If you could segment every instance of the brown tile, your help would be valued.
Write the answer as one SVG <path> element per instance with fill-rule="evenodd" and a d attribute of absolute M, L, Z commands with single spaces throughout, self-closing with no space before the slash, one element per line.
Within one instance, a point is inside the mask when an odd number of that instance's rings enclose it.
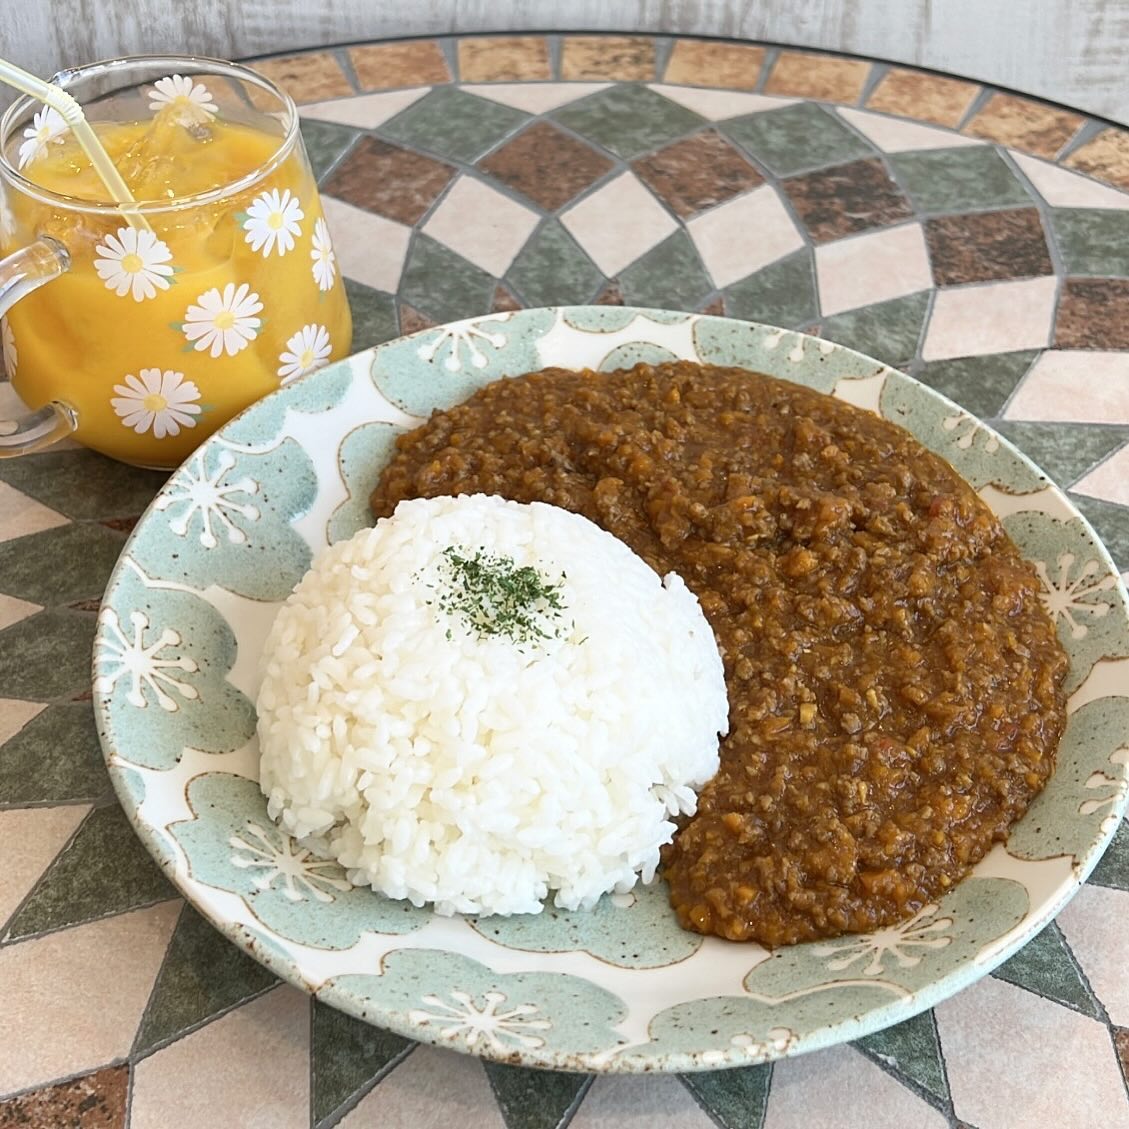
<path fill-rule="evenodd" d="M 757 83 L 765 55 L 764 49 L 756 46 L 718 42 L 679 39 L 674 44 L 663 80 L 668 83 L 714 87 L 732 90 L 752 90 Z"/>
<path fill-rule="evenodd" d="M 623 306 L 625 303 L 621 287 L 617 280 L 612 279 L 607 284 L 595 300 L 595 304 L 609 306 Z"/>
<path fill-rule="evenodd" d="M 764 178 L 733 146 L 714 130 L 708 130 L 673 144 L 635 162 L 632 167 L 642 180 L 683 219 L 728 200 L 762 184 Z"/>
<path fill-rule="evenodd" d="M 388 89 L 451 82 L 451 73 L 439 45 L 433 39 L 373 45 L 349 48 L 349 56 L 361 88 L 365 90 Z"/>
<path fill-rule="evenodd" d="M 925 221 L 926 236 L 935 282 L 940 286 L 1035 277 L 1055 273 L 1038 212 L 1034 207 L 981 213 L 936 217 Z"/>
<path fill-rule="evenodd" d="M 1075 151 L 1064 161 L 1065 165 L 1090 174 L 1102 180 L 1121 188 L 1129 188 L 1129 131 L 1114 127 L 1105 130 Z"/>
<path fill-rule="evenodd" d="M 911 70 L 893 68 L 882 78 L 866 103 L 868 109 L 881 111 L 953 128 L 959 125 L 978 93 L 980 87 L 969 82 Z"/>
<path fill-rule="evenodd" d="M 407 225 L 413 225 L 419 221 L 455 174 L 455 170 L 444 163 L 371 137 L 361 139 L 347 159 L 337 169 L 324 187 L 325 193 L 361 208 L 387 217 Z"/>
<path fill-rule="evenodd" d="M 882 160 L 875 158 L 857 161 L 784 180 L 782 186 L 807 230 L 817 243 L 827 242 L 859 232 L 892 225 L 911 217 L 913 213 L 909 201 L 890 177 Z"/>
<path fill-rule="evenodd" d="M 652 38 L 636 36 L 579 36 L 566 38 L 563 42 L 561 64 L 561 78 L 567 80 L 649 81 L 655 78 L 655 47 Z"/>
<path fill-rule="evenodd" d="M 1114 1043 L 1120 1063 L 1124 1080 L 1129 1087 L 1129 1028 L 1113 1027 L 1113 1033 Z"/>
<path fill-rule="evenodd" d="M 108 1068 L 56 1085 L 37 1090 L 0 1102 L 0 1126 L 25 1129 L 122 1129 L 126 1121 L 127 1090 L 129 1068 L 124 1065 Z"/>
<path fill-rule="evenodd" d="M 460 82 L 475 82 L 547 80 L 552 77 L 547 39 L 539 36 L 517 37 L 473 37 L 462 38 L 458 43 L 458 65 Z"/>
<path fill-rule="evenodd" d="M 491 312 L 507 312 L 521 309 L 522 305 L 509 289 L 500 282 L 495 289 L 491 305 Z"/>
<path fill-rule="evenodd" d="M 399 310 L 400 331 L 404 336 L 424 329 L 433 328 L 437 323 L 412 306 L 406 303 L 400 303 Z"/>
<path fill-rule="evenodd" d="M 252 69 L 266 77 L 286 91 L 297 104 L 310 103 L 350 95 L 354 92 L 341 66 L 331 54 L 322 52 L 254 62 Z"/>
<path fill-rule="evenodd" d="M 766 93 L 797 96 L 820 100 L 854 104 L 860 98 L 871 67 L 869 62 L 806 52 L 783 51 L 777 59 L 764 89 Z"/>
<path fill-rule="evenodd" d="M 1065 282 L 1059 302 L 1055 331 L 1054 345 L 1061 348 L 1113 350 L 1129 348 L 1129 279 L 1068 278 Z"/>
<path fill-rule="evenodd" d="M 715 316 L 726 316 L 726 310 L 724 296 L 718 295 L 701 308 L 699 312 L 703 314 Z"/>
<path fill-rule="evenodd" d="M 1040 102 L 996 92 L 964 129 L 965 133 L 984 138 L 1043 157 L 1053 158 L 1074 135 L 1086 119 L 1081 115 Z"/>
<path fill-rule="evenodd" d="M 542 121 L 525 130 L 480 163 L 480 168 L 501 182 L 519 192 L 546 210 L 556 211 L 614 167 L 611 160 L 583 142 L 564 132 L 550 122 Z"/>

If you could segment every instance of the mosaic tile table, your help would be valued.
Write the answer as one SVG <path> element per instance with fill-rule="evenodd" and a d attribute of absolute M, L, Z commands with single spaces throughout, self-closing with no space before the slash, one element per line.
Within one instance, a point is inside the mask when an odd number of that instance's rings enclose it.
<path fill-rule="evenodd" d="M 595 301 L 705 310 L 817 331 L 907 370 L 992 422 L 1049 470 L 1096 526 L 1122 568 L 1129 568 L 1129 133 L 1062 109 L 942 76 L 756 45 L 631 37 L 528 37 L 382 43 L 261 62 L 302 104 L 305 137 L 324 192 L 355 314 L 357 348 L 436 322 L 521 305 Z M 762 1067 L 686 1077 L 586 1077 L 522 1071 L 411 1043 L 338 1014 L 274 980 L 177 899 L 126 825 L 102 767 L 89 706 L 88 660 L 99 597 L 125 536 L 161 480 L 71 447 L 0 465 L 0 1127 L 481 1126 L 499 1129 L 843 1126 L 1001 1129 L 1129 1126 L 1128 832 L 1123 828 L 1096 873 L 1056 922 L 991 976 L 923 1016 L 850 1045 Z"/>

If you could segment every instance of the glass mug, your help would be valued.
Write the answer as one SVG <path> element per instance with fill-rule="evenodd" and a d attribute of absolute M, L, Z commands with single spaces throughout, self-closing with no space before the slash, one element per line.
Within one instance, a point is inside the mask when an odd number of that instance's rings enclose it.
<path fill-rule="evenodd" d="M 59 114 L 23 97 L 0 119 L 0 255 L 0 341 L 7 378 L 29 412 L 0 426 L 0 457 L 35 451 L 64 436 L 124 462 L 155 468 L 175 467 L 209 434 L 249 404 L 288 381 L 349 353 L 352 329 L 347 299 L 291 99 L 262 76 L 232 63 L 189 57 L 134 57 L 63 71 L 52 80 L 77 98 L 138 203 L 114 205 Z"/>

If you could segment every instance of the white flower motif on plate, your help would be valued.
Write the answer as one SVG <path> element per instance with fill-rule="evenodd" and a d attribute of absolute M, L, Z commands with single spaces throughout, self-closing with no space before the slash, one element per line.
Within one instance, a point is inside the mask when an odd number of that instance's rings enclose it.
<path fill-rule="evenodd" d="M 429 362 L 433 361 L 444 347 L 449 344 L 450 350 L 442 366 L 450 372 L 459 372 L 462 367 L 461 347 L 466 349 L 471 363 L 475 368 L 484 368 L 489 361 L 477 346 L 476 340 L 481 340 L 494 349 L 500 349 L 506 345 L 506 335 L 483 330 L 474 325 L 458 325 L 442 328 L 428 344 L 420 346 L 417 352 L 420 359 Z"/>
<path fill-rule="evenodd" d="M 319 858 L 287 836 L 273 829 L 269 831 L 249 820 L 242 835 L 232 835 L 228 842 L 235 851 L 230 860 L 235 867 L 259 872 L 253 876 L 253 886 L 262 891 L 272 889 L 276 879 L 281 879 L 280 890 L 291 903 L 307 901 L 307 895 L 324 904 L 335 900 L 330 890 L 341 892 L 351 889 L 351 883 L 324 871 L 338 869 L 334 861 Z"/>
<path fill-rule="evenodd" d="M 183 511 L 169 520 L 169 529 L 179 537 L 186 536 L 195 516 L 199 515 L 201 523 L 199 542 L 206 549 L 215 548 L 218 543 L 213 522 L 226 531 L 227 539 L 232 544 L 246 543 L 248 533 L 236 523 L 235 518 L 241 518 L 249 522 L 257 520 L 261 516 L 258 507 L 249 501 L 237 501 L 233 495 L 251 496 L 259 492 L 259 483 L 246 475 L 233 483 L 225 482 L 228 473 L 235 465 L 235 458 L 229 451 L 222 451 L 217 458 L 214 470 L 210 474 L 206 472 L 203 452 L 198 452 L 153 503 L 156 511 L 164 511 L 183 505 Z"/>
<path fill-rule="evenodd" d="M 422 997 L 421 1002 L 436 1011 L 412 1010 L 409 1014 L 410 1020 L 423 1026 L 438 1026 L 440 1036 L 447 1040 L 463 1040 L 469 1050 L 475 1047 L 480 1041 L 499 1051 L 504 1051 L 515 1045 L 531 1049 L 544 1045 L 544 1038 L 527 1032 L 548 1030 L 553 1026 L 549 1020 L 532 1018 L 540 1009 L 534 1004 L 519 1004 L 504 1011 L 499 1008 L 507 1002 L 506 994 L 496 991 L 486 991 L 480 1009 L 474 997 L 464 991 L 454 990 L 449 993 L 453 1005 L 432 994 Z"/>
<path fill-rule="evenodd" d="M 1081 639 L 1089 632 L 1089 627 L 1076 618 L 1076 613 L 1083 613 L 1095 619 L 1103 618 L 1110 612 L 1110 605 L 1095 597 L 1114 588 L 1117 582 L 1114 575 L 1101 575 L 1101 566 L 1096 559 L 1089 559 L 1071 580 L 1071 574 L 1077 558 L 1069 551 L 1059 556 L 1057 562 L 1058 572 L 1057 579 L 1052 579 L 1046 562 L 1034 561 L 1036 572 L 1043 585 L 1042 602 L 1055 623 L 1063 616 L 1070 628 L 1072 638 Z"/>
<path fill-rule="evenodd" d="M 131 635 L 127 635 L 116 612 L 111 608 L 106 608 L 99 614 L 99 632 L 95 645 L 94 663 L 96 676 L 92 685 L 96 693 L 112 693 L 119 682 L 128 677 L 130 689 L 126 697 L 130 704 L 141 709 L 148 708 L 148 691 L 153 693 L 159 707 L 169 713 L 179 710 L 178 704 L 166 689 L 173 691 L 184 701 L 195 701 L 200 696 L 194 686 L 174 676 L 171 672 L 195 673 L 199 668 L 195 660 L 187 656 L 161 657 L 162 653 L 181 644 L 181 634 L 172 628 L 164 628 L 154 641 L 146 643 L 146 635 L 150 627 L 149 617 L 142 611 L 133 611 L 130 616 Z"/>
<path fill-rule="evenodd" d="M 842 943 L 835 943 L 815 946 L 812 951 L 817 955 L 833 957 L 825 966 L 831 971 L 841 971 L 870 956 L 870 960 L 861 970 L 865 976 L 877 976 L 884 971 L 883 962 L 887 956 L 892 956 L 900 968 L 912 968 L 920 963 L 923 954 L 909 951 L 915 949 L 930 950 L 944 948 L 954 940 L 948 932 L 954 924 L 953 919 L 944 916 L 928 922 L 937 913 L 939 906 L 932 904 L 926 906 L 906 922 L 868 934 L 856 936 Z"/>

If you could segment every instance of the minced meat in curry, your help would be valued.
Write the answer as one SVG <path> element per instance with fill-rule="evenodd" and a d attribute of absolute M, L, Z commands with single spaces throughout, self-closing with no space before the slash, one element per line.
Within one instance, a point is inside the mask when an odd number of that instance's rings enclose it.
<path fill-rule="evenodd" d="M 400 438 L 371 501 L 375 516 L 389 515 L 402 498 L 484 492 L 524 502 L 543 501 L 583 514 L 625 541 L 660 574 L 677 571 L 700 600 L 724 656 L 731 730 L 722 744 L 720 770 L 700 793 L 698 813 L 682 826 L 664 855 L 664 871 L 679 920 L 687 929 L 775 946 L 898 923 L 947 890 L 1008 831 L 1049 777 L 1064 721 L 1065 655 L 1040 600 L 1038 581 L 994 516 L 950 466 L 893 424 L 820 393 L 742 370 L 674 362 L 607 374 L 552 369 L 494 383 Z"/>

